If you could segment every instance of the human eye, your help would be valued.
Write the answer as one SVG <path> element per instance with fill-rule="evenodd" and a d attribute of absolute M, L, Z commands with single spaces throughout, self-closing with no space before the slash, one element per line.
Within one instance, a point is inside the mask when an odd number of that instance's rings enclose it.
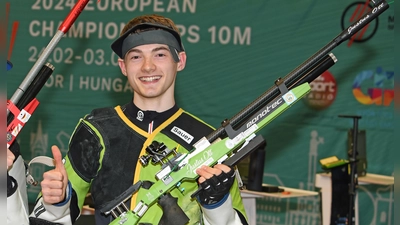
<path fill-rule="evenodd" d="M 156 57 L 165 57 L 167 55 L 164 53 L 158 53 L 157 52 Z"/>
<path fill-rule="evenodd" d="M 131 53 L 128 55 L 128 59 L 131 60 L 137 60 L 141 58 L 139 54 L 135 53 L 137 54 L 133 53 Z"/>
<path fill-rule="evenodd" d="M 168 49 L 165 47 L 160 47 L 156 49 L 155 48 L 154 54 L 155 52 L 154 56 L 157 58 L 164 58 L 169 56 L 170 54 L 169 49 Z"/>
<path fill-rule="evenodd" d="M 137 55 L 133 55 L 132 57 L 131 55 L 131 59 L 135 60 L 141 58 Z"/>

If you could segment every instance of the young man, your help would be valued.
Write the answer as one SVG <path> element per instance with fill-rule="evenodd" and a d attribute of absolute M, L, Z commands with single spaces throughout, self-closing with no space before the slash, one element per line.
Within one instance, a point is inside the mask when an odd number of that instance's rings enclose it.
<path fill-rule="evenodd" d="M 28 217 L 29 213 L 26 183 L 26 175 L 25 177 L 26 168 L 22 157 L 19 153 L 19 147 L 18 143 L 14 142 L 7 151 L 7 224 L 12 225 L 16 224 L 23 225 L 29 225 Z"/>
<path fill-rule="evenodd" d="M 28 203 L 26 181 L 26 169 L 24 161 L 20 153 L 20 147 L 16 140 L 14 141 L 7 150 L 7 224 L 12 225 L 16 224 L 21 225 L 29 225 L 28 216 Z M 12 63 L 7 60 L 7 70 L 10 70 L 12 67 Z"/>
<path fill-rule="evenodd" d="M 45 173 L 41 184 L 42 192 L 31 216 L 31 220 L 42 219 L 63 224 L 71 224 L 78 218 L 87 193 L 91 193 L 95 207 L 96 225 L 108 225 L 114 218 L 100 213 L 100 209 L 138 181 L 156 182 L 155 175 L 162 167 L 151 163 L 143 167 L 138 158 L 146 153 L 146 148 L 153 143 L 162 143 L 170 149 L 177 147 L 178 152 L 187 153 L 198 140 L 212 132 L 212 128 L 200 120 L 177 106 L 174 96 L 175 81 L 177 73 L 185 68 L 187 58 L 178 29 L 170 19 L 157 15 L 147 15 L 135 18 L 126 24 L 119 37 L 111 46 L 114 52 L 120 57 L 119 64 L 121 71 L 127 78 L 134 91 L 132 102 L 113 108 L 96 109 L 79 121 L 71 138 L 68 152 L 63 164 L 59 149 L 53 145 L 52 150 L 56 165 L 55 169 Z M 207 224 L 224 225 L 247 224 L 245 212 L 232 168 L 221 164 L 212 167 L 204 166 L 196 170 L 199 176 L 198 181 L 185 181 L 179 186 L 184 188 L 183 193 L 176 188 L 171 193 L 188 218 L 187 224 Z M 163 211 L 158 204 L 153 204 L 142 217 L 139 224 L 177 224 L 171 220 L 175 215 L 163 217 Z M 141 197 L 146 195 L 146 189 L 142 188 L 128 200 L 131 211 L 138 203 Z M 199 194 L 198 199 L 194 199 L 190 196 L 197 190 L 199 185 L 205 190 Z"/>

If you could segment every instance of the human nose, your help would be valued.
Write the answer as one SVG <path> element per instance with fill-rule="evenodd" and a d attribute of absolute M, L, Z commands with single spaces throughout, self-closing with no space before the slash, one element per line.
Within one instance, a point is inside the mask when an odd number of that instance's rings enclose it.
<path fill-rule="evenodd" d="M 152 60 L 153 59 L 146 58 L 144 61 L 143 65 L 142 66 L 142 70 L 146 72 L 150 72 L 154 70 L 155 69 L 155 65 Z"/>

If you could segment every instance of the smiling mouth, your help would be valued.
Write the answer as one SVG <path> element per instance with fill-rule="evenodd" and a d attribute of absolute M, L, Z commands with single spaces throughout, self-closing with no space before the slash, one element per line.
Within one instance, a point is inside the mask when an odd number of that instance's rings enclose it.
<path fill-rule="evenodd" d="M 148 82 L 156 81 L 162 78 L 160 77 L 162 76 L 148 76 L 146 77 L 141 77 L 139 78 L 141 81 Z"/>

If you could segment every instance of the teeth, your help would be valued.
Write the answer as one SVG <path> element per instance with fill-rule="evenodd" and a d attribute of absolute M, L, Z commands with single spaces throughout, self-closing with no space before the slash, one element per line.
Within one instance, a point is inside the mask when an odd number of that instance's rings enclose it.
<path fill-rule="evenodd" d="M 141 77 L 140 80 L 143 81 L 149 82 L 160 79 L 162 77 L 158 76 L 154 76 L 150 77 Z"/>

